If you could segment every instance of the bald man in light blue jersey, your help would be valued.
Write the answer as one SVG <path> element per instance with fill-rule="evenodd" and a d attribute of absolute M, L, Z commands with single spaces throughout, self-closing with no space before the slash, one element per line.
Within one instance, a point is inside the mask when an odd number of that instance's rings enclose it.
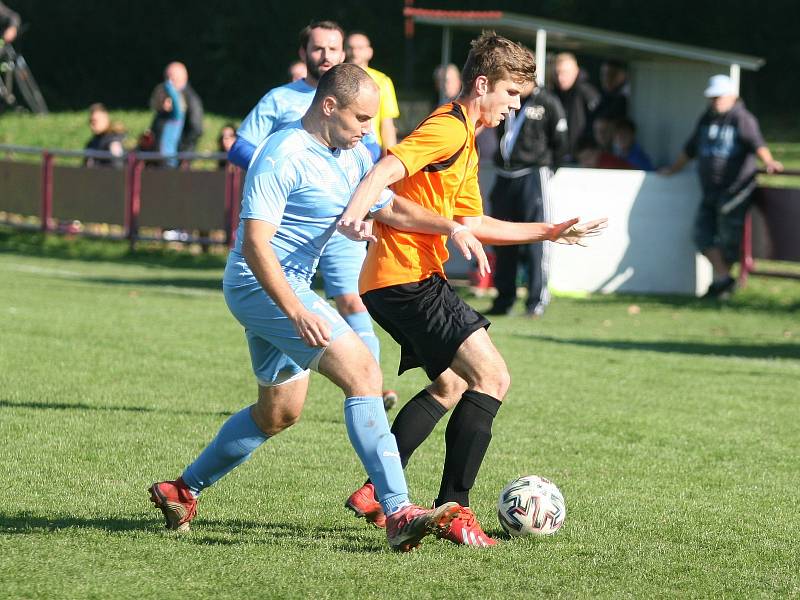
<path fill-rule="evenodd" d="M 308 68 L 306 78 L 273 89 L 264 96 L 245 118 L 237 132 L 237 139 L 229 153 L 229 160 L 244 169 L 248 168 L 256 149 L 269 135 L 286 127 L 300 118 L 311 105 L 320 77 L 332 67 L 345 61 L 345 53 L 343 47 L 344 33 L 339 25 L 330 21 L 319 21 L 311 24 L 301 31 L 299 53 Z M 352 241 L 335 232 L 320 260 L 319 269 L 323 277 L 325 294 L 334 300 L 338 311 L 348 323 L 362 338 L 379 363 L 380 348 L 370 317 L 358 293 L 358 278 L 366 253 L 366 244 Z M 396 396 L 386 394 L 385 399 L 386 408 L 390 408 Z"/>
<path fill-rule="evenodd" d="M 310 287 L 316 266 L 353 192 L 372 164 L 367 150 L 360 142 L 378 108 L 378 88 L 362 68 L 344 63 L 329 70 L 321 79 L 312 105 L 302 120 L 270 136 L 257 148 L 245 181 L 238 238 L 225 269 L 223 288 L 226 304 L 244 328 L 259 389 L 257 402 L 230 417 L 205 449 L 176 480 L 157 482 L 149 488 L 151 501 L 163 512 L 167 528 L 185 532 L 195 515 L 200 492 L 246 461 L 257 447 L 298 421 L 306 397 L 310 370 L 318 371 L 340 387 L 345 394 L 344 415 L 349 439 L 373 483 L 386 517 L 386 534 L 390 547 L 404 552 L 416 547 L 427 533 L 445 533 L 461 507 L 452 502 L 430 510 L 411 505 L 394 435 L 390 431 L 381 396 L 382 373 L 362 339 Z M 421 233 L 450 234 L 457 243 L 473 244 L 472 250 L 479 253 L 479 243 L 465 228 L 410 201 L 397 197 L 387 188 L 371 210 L 392 226 Z"/>

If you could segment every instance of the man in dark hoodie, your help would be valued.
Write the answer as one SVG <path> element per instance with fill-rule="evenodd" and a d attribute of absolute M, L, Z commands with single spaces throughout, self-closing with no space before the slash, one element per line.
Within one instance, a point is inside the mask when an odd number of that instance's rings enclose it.
<path fill-rule="evenodd" d="M 553 172 L 561 163 L 568 147 L 568 127 L 564 109 L 556 96 L 544 88 L 529 86 L 523 92 L 520 100 L 521 108 L 507 117 L 502 126 L 490 131 L 497 135 L 499 148 L 494 157 L 497 170 L 497 177 L 490 196 L 493 218 L 515 222 L 547 221 L 552 219 L 549 188 Z M 521 259 L 524 265 L 527 283 L 526 315 L 531 318 L 541 317 L 551 297 L 547 288 L 549 268 L 549 247 L 544 243 L 512 245 L 493 247 L 497 260 L 494 270 L 494 281 L 498 294 L 486 315 L 508 315 L 516 299 L 518 265 Z"/>
<path fill-rule="evenodd" d="M 591 120 L 600 100 L 600 94 L 594 86 L 587 81 L 578 64 L 575 55 L 566 52 L 556 55 L 554 63 L 555 67 L 554 90 L 566 113 L 566 118 L 568 126 L 568 146 L 566 162 L 575 161 L 577 156 L 577 148 L 581 140 L 586 137 L 592 137 Z"/>
<path fill-rule="evenodd" d="M 695 225 L 695 243 L 713 267 L 713 282 L 704 297 L 726 299 L 735 289 L 735 281 L 730 274 L 731 267 L 739 258 L 743 226 L 752 193 L 756 186 L 757 156 L 764 164 L 768 173 L 781 172 L 784 166 L 774 159 L 763 138 L 757 119 L 745 108 L 731 79 L 725 75 L 713 75 L 703 95 L 709 99 L 709 107 L 702 116 L 681 153 L 671 167 L 660 170 L 661 174 L 670 175 L 680 171 L 691 159 L 698 158 L 698 169 L 703 195 Z"/>

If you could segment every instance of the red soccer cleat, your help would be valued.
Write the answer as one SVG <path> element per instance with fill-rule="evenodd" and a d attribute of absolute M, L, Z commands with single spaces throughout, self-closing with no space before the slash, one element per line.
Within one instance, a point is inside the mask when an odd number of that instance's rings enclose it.
<path fill-rule="evenodd" d="M 163 513 L 165 520 L 165 527 L 170 530 L 175 530 L 181 532 L 186 532 L 190 530 L 189 522 L 196 516 L 197 501 L 181 478 L 174 481 L 166 481 L 154 483 L 148 490 L 150 494 L 150 499 Z"/>
<path fill-rule="evenodd" d="M 398 398 L 396 391 L 392 390 L 383 390 L 382 394 L 384 409 L 387 411 L 391 410 L 397 404 Z"/>
<path fill-rule="evenodd" d="M 352 510 L 357 518 L 365 518 L 366 522 L 371 524 L 378 528 L 384 528 L 386 525 L 386 518 L 380 504 L 375 498 L 375 492 L 373 483 L 366 483 L 352 494 L 347 500 L 344 507 Z"/>
<path fill-rule="evenodd" d="M 459 545 L 464 545 L 476 547 L 488 547 L 496 545 L 497 541 L 491 538 L 484 532 L 479 524 L 473 511 L 467 507 L 460 507 L 459 513 L 451 522 L 449 529 L 441 533 L 436 533 L 439 538 L 448 540 Z"/>
<path fill-rule="evenodd" d="M 411 551 L 418 547 L 425 536 L 433 533 L 439 535 L 448 530 L 451 522 L 459 513 L 461 507 L 454 501 L 432 509 L 424 509 L 415 505 L 410 505 L 400 509 L 386 518 L 386 527 L 387 539 L 391 548 L 398 551 L 405 552 Z"/>

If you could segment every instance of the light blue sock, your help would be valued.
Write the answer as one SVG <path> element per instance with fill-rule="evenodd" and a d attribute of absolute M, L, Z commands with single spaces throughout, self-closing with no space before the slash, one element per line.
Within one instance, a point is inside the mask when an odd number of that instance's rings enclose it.
<path fill-rule="evenodd" d="M 344 407 L 345 420 L 350 441 L 375 487 L 380 502 L 385 514 L 389 515 L 409 503 L 408 492 L 395 438 L 391 433 L 381 397 L 350 397 L 345 400 Z"/>
<path fill-rule="evenodd" d="M 344 317 L 345 320 L 350 326 L 359 336 L 368 348 L 378 364 L 380 364 L 380 351 L 379 340 L 374 331 L 372 321 L 368 312 L 363 311 L 350 314 Z"/>
<path fill-rule="evenodd" d="M 193 463 L 188 466 L 182 475 L 183 480 L 192 492 L 196 495 L 205 488 L 211 485 L 249 458 L 252 452 L 269 438 L 261 431 L 251 416 L 251 407 L 247 407 L 230 417 L 222 426 L 216 436 Z"/>

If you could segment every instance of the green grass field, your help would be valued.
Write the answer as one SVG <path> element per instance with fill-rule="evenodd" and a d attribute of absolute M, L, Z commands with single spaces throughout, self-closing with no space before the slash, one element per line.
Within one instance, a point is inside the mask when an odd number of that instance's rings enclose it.
<path fill-rule="evenodd" d="M 402 555 L 389 551 L 382 533 L 351 517 L 341 505 L 364 477 L 345 435 L 340 392 L 315 375 L 302 421 L 262 446 L 253 459 L 204 493 L 192 533 L 180 537 L 163 533 L 160 513 L 150 507 L 145 489 L 155 480 L 175 477 L 211 438 L 227 415 L 254 400 L 255 388 L 242 331 L 227 311 L 219 287 L 221 268 L 187 260 L 160 267 L 146 255 L 126 256 L 121 252 L 76 253 L 71 259 L 36 256 L 38 245 L 11 244 L 7 235 L 0 240 L 0 596 L 4 598 L 272 598 L 513 598 L 800 597 L 800 514 L 797 509 L 800 484 L 800 282 L 757 277 L 726 306 L 688 299 L 629 297 L 557 298 L 542 321 L 497 317 L 490 332 L 508 362 L 515 382 L 495 424 L 494 439 L 473 493 L 473 507 L 490 533 L 502 537 L 493 510 L 503 484 L 520 474 L 541 474 L 554 480 L 565 494 L 569 511 L 564 528 L 552 538 L 507 541 L 489 551 L 462 548 L 430 538 L 417 553 Z M 407 472 L 413 498 L 423 504 L 435 497 L 442 460 L 444 423 L 414 457 Z M 397 347 L 382 335 L 385 382 L 407 399 L 425 383 L 421 371 L 395 377 Z"/>

